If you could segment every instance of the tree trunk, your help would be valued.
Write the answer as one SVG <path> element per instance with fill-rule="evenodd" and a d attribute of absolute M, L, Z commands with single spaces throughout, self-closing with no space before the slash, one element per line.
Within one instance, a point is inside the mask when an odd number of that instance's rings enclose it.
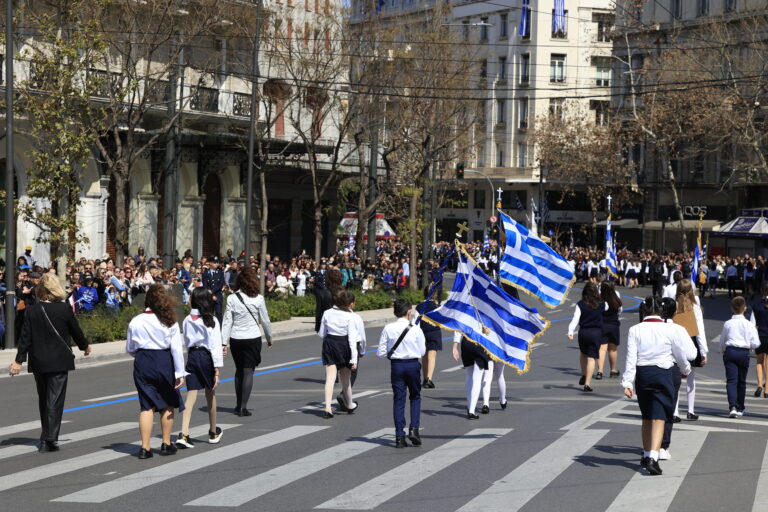
<path fill-rule="evenodd" d="M 597 232 L 597 212 L 593 206 L 592 211 L 592 220 L 591 227 L 593 244 L 594 244 L 596 248 L 600 246 L 598 245 Z M 607 225 L 606 228 L 607 230 Z"/>
<path fill-rule="evenodd" d="M 113 171 L 111 176 L 115 181 L 115 203 L 116 207 L 115 218 L 116 233 L 115 242 L 117 265 L 122 265 L 125 258 L 129 253 L 129 234 L 128 203 L 126 199 L 127 194 L 128 178 L 127 165 L 123 162 L 119 162 L 117 166 Z"/>
<path fill-rule="evenodd" d="M 262 169 L 259 173 L 259 192 L 261 196 L 261 206 L 259 230 L 260 234 L 259 263 L 260 270 L 259 279 L 260 288 L 263 294 L 265 287 L 266 256 L 268 251 L 268 197 L 266 191 L 266 182 L 265 171 Z"/>
<path fill-rule="evenodd" d="M 362 165 L 360 175 L 360 188 L 358 196 L 357 208 L 358 216 L 357 229 L 355 241 L 355 249 L 358 259 L 363 263 L 367 262 L 367 247 L 365 240 L 368 225 L 366 212 L 368 188 L 368 173 L 365 165 Z"/>
<path fill-rule="evenodd" d="M 410 270 L 411 274 L 410 279 L 410 287 L 413 291 L 418 289 L 418 271 L 417 260 L 418 256 L 417 251 L 417 239 L 418 205 L 420 196 L 419 195 L 418 190 L 414 189 L 411 193 L 409 213 L 410 229 Z"/>
<path fill-rule="evenodd" d="M 314 232 L 315 236 L 314 245 L 314 258 L 316 262 L 319 262 L 321 258 L 322 248 L 322 225 L 323 215 L 322 210 L 323 204 L 317 199 L 314 205 Z"/>
<path fill-rule="evenodd" d="M 669 179 L 669 184 L 678 218 L 683 252 L 688 252 L 687 243 L 687 236 L 684 224 L 684 215 L 682 207 L 679 201 L 679 196 L 675 184 L 676 179 L 669 156 L 665 154 L 664 157 L 665 163 L 667 167 Z"/>

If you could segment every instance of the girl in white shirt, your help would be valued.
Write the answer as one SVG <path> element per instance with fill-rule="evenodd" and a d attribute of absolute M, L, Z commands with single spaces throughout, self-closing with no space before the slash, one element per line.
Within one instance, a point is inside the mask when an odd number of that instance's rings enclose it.
<path fill-rule="evenodd" d="M 182 420 L 182 429 L 176 441 L 176 446 L 182 448 L 193 448 L 194 446 L 189 436 L 190 421 L 199 390 L 205 389 L 209 421 L 208 443 L 216 444 L 221 440 L 222 430 L 217 424 L 215 389 L 219 382 L 219 370 L 223 365 L 223 354 L 220 324 L 214 314 L 214 307 L 210 291 L 205 288 L 197 288 L 192 291 L 191 298 L 192 310 L 183 323 L 184 341 L 188 351 L 188 358 L 186 367 L 187 395 Z"/>
<path fill-rule="evenodd" d="M 145 301 L 147 309 L 132 319 L 127 332 L 126 351 L 134 357 L 134 380 L 138 393 L 141 412 L 139 418 L 139 427 L 141 439 L 141 448 L 138 455 L 139 459 L 146 459 L 152 457 L 150 442 L 152 432 L 154 413 L 158 411 L 161 415 L 162 440 L 160 455 L 173 455 L 177 449 L 171 442 L 171 434 L 174 417 L 174 409 L 185 410 L 178 390 L 183 386 L 185 373 L 181 335 L 176 319 L 173 301 L 163 286 L 156 284 L 148 288 Z"/>
<path fill-rule="evenodd" d="M 675 299 L 677 303 L 677 312 L 672 320 L 680 324 L 684 315 L 693 315 L 696 326 L 696 334 L 689 330 L 694 346 L 697 350 L 697 358 L 691 363 L 692 369 L 686 380 L 687 388 L 687 409 L 688 407 L 687 419 L 693 421 L 698 420 L 698 415 L 695 414 L 695 368 L 704 366 L 707 362 L 708 349 L 704 326 L 702 310 L 694 293 L 692 283 L 689 279 L 683 279 L 678 283 Z M 678 415 L 676 406 L 676 416 Z"/>
<path fill-rule="evenodd" d="M 318 334 L 323 340 L 322 359 L 326 369 L 325 394 L 325 406 L 322 418 L 330 419 L 334 417 L 331 407 L 331 403 L 337 372 L 341 381 L 344 404 L 352 404 L 351 372 L 357 368 L 358 356 L 358 344 L 361 340 L 356 319 L 354 319 L 350 307 L 354 302 L 354 294 L 342 289 L 335 292 L 333 298 L 334 306 L 323 313 Z M 352 414 L 359 405 L 355 403 L 353 408 L 345 408 L 347 413 Z"/>

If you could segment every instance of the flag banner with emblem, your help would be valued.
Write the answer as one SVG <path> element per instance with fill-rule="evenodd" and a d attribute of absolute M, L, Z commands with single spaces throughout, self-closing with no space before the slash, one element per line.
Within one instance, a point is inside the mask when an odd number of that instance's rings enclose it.
<path fill-rule="evenodd" d="M 703 217 L 704 216 L 700 217 L 698 230 L 697 243 L 694 254 L 694 258 L 691 271 L 691 280 L 695 288 L 697 280 L 701 258 L 702 258 L 702 231 Z"/>
<path fill-rule="evenodd" d="M 502 290 L 478 265 L 461 246 L 458 251 L 459 261 L 454 285 L 445 303 L 422 317 L 424 321 L 443 328 L 461 333 L 467 340 L 480 346 L 494 360 L 515 368 L 519 374 L 529 370 L 531 348 L 536 339 L 544 333 L 549 326 L 549 322 L 539 315 L 535 308 L 529 308 Z"/>
<path fill-rule="evenodd" d="M 524 36 L 530 36 L 530 20 L 531 16 L 530 5 L 530 0 L 522 0 L 522 5 L 520 22 L 519 29 L 519 35 Z"/>
<path fill-rule="evenodd" d="M 500 274 L 501 280 L 539 299 L 548 307 L 554 308 L 562 304 L 575 280 L 574 273 L 567 261 L 538 237 L 530 232 L 526 227 L 499 210 L 500 217 L 503 223 L 506 243 L 500 264 Z"/>
<path fill-rule="evenodd" d="M 489 250 L 491 245 L 490 242 L 489 237 L 487 232 L 486 231 L 484 238 L 482 249 L 484 252 Z"/>
<path fill-rule="evenodd" d="M 614 278 L 618 277 L 616 270 L 616 257 L 611 228 L 611 216 L 609 213 L 606 224 L 606 249 L 605 261 L 608 274 Z"/>

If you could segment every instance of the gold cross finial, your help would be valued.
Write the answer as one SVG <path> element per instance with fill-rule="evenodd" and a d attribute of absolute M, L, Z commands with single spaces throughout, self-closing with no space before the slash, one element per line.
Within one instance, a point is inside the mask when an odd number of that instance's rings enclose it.
<path fill-rule="evenodd" d="M 457 224 L 457 228 L 458 232 L 456 233 L 456 237 L 460 239 L 463 235 L 465 232 L 469 231 L 469 229 L 466 222 L 462 223 Z"/>

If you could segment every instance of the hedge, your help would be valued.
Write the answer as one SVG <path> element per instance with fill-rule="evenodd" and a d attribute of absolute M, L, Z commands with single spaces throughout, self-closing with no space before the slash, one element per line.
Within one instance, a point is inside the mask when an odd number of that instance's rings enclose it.
<path fill-rule="evenodd" d="M 90 343 L 100 343 L 125 339 L 128 325 L 132 318 L 142 312 L 138 306 L 128 306 L 115 313 L 109 311 L 102 306 L 90 313 L 78 314 L 79 323 L 86 337 Z M 284 299 L 265 299 L 271 322 L 287 320 L 293 317 L 314 317 L 316 304 L 314 294 L 302 297 L 290 296 Z M 364 311 L 390 308 L 392 304 L 392 295 L 379 291 L 375 293 L 363 294 L 359 291 L 355 291 L 356 311 Z M 399 296 L 408 300 L 413 304 L 417 304 L 422 301 L 423 296 L 421 291 L 403 290 Z M 186 305 L 183 309 L 183 315 L 188 314 L 190 308 Z"/>

